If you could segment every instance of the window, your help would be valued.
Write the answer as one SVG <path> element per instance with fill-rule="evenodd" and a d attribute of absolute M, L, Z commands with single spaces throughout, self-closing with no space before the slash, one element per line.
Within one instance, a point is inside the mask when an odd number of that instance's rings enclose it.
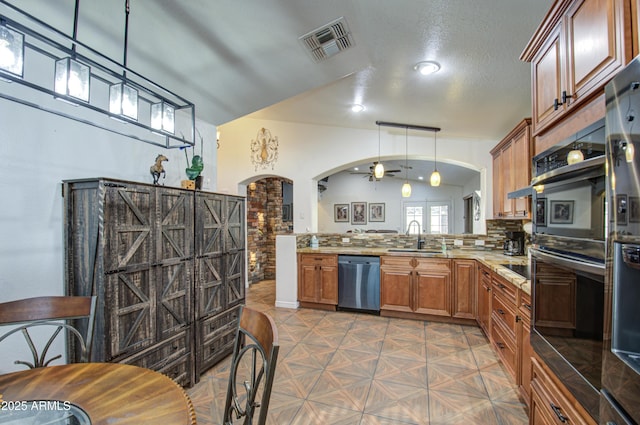
<path fill-rule="evenodd" d="M 427 233 L 436 234 L 448 234 L 449 232 L 451 212 L 451 207 L 450 202 L 428 202 L 427 205 L 428 214 L 427 219 Z"/>
<path fill-rule="evenodd" d="M 423 215 L 424 207 L 416 205 L 405 205 L 405 220 L 406 228 L 409 234 L 418 234 L 424 226 L 424 220 Z M 418 223 L 418 225 L 415 225 L 414 221 Z M 409 227 L 410 222 L 411 226 Z"/>

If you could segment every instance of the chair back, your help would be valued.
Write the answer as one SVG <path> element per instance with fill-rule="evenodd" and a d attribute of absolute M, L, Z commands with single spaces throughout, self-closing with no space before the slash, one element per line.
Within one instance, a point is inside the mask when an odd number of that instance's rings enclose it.
<path fill-rule="evenodd" d="M 268 315 L 245 306 L 241 308 L 240 317 L 234 345 L 223 420 L 225 425 L 236 423 L 241 419 L 243 424 L 253 424 L 253 419 L 258 406 L 259 410 L 257 425 L 262 425 L 266 423 L 267 414 L 279 349 L 278 334 L 277 328 L 272 318 Z"/>
<path fill-rule="evenodd" d="M 14 364 L 21 364 L 31 368 L 43 367 L 48 366 L 53 360 L 60 359 L 61 354 L 47 359 L 48 350 L 53 342 L 63 329 L 67 333 L 69 346 L 77 347 L 80 352 L 80 361 L 85 362 L 90 358 L 91 348 L 95 318 L 96 296 L 45 296 L 0 303 L 0 326 L 11 325 L 17 326 L 0 336 L 0 343 L 12 335 L 21 332 L 33 356 L 33 362 L 16 360 Z M 51 335 L 44 344 L 36 344 L 28 330 L 37 327 L 51 327 Z M 81 321 L 75 319 L 87 319 Z M 41 350 L 37 346 L 42 346 Z"/>

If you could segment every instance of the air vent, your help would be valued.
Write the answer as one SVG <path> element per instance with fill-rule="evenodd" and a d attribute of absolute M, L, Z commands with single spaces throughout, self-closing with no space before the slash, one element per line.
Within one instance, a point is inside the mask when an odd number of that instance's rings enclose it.
<path fill-rule="evenodd" d="M 310 32 L 299 38 L 312 57 L 315 62 L 319 62 L 353 46 L 353 41 L 345 20 L 342 16 L 341 18 Z"/>

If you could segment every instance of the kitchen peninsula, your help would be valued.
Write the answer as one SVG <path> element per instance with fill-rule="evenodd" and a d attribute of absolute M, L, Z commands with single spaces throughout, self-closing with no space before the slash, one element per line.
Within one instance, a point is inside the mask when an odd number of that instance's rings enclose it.
<path fill-rule="evenodd" d="M 297 262 L 298 271 L 297 296 L 301 307 L 338 310 L 339 286 L 338 259 L 342 256 L 356 256 L 379 257 L 380 261 L 380 315 L 405 319 L 439 321 L 480 326 L 490 341 L 494 350 L 501 359 L 505 369 L 519 387 L 524 400 L 528 402 L 529 394 L 531 347 L 529 341 L 531 314 L 531 284 L 529 279 L 513 271 L 510 267 L 528 265 L 527 256 L 508 256 L 495 249 L 473 249 L 474 246 L 450 247 L 448 243 L 445 251 L 429 248 L 429 240 L 425 249 L 405 247 L 323 246 L 313 248 L 303 245 L 308 236 L 298 235 Z"/>

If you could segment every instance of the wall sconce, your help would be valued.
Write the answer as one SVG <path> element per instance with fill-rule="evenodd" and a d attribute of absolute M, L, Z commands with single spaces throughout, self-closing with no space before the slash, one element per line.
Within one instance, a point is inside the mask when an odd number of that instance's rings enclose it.
<path fill-rule="evenodd" d="M 9 86 L 0 87 L 0 98 L 70 119 L 127 137 L 165 148 L 179 148 L 195 145 L 195 105 L 183 98 L 128 68 L 126 64 L 128 29 L 129 1 L 124 0 L 126 16 L 125 29 L 124 62 L 119 63 L 77 40 L 79 0 L 75 0 L 74 28 L 72 37 L 5 0 L 0 0 L 0 81 L 17 83 L 15 87 Z M 35 101 L 25 90 L 34 90 L 44 94 Z M 52 99 L 65 100 L 81 108 L 72 108 Z M 48 71 L 54 74 L 53 83 L 46 75 Z"/>
<path fill-rule="evenodd" d="M 24 34 L 7 28 L 5 20 L 0 20 L 0 73 L 8 73 L 19 78 L 23 78 L 24 41 Z"/>

